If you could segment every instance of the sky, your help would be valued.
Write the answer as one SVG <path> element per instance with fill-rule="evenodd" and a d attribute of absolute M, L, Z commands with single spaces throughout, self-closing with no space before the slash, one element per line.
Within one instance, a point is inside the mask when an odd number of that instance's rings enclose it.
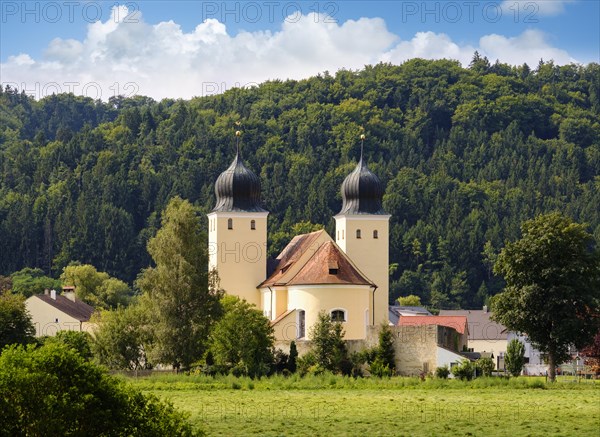
<path fill-rule="evenodd" d="M 136 1 L 52 1 L 36 2 L 0 0 L 0 82 L 39 98 L 63 91 L 105 100 L 115 95 L 144 95 L 156 98 L 189 98 L 219 93 L 235 87 L 251 86 L 273 79 L 302 79 L 327 71 L 333 74 L 340 69 L 358 69 L 381 62 L 400 64 L 411 58 L 454 59 L 467 67 L 476 50 L 490 59 L 516 65 L 527 63 L 534 69 L 541 58 L 559 64 L 600 62 L 600 0 L 591 0 L 403 1 Z"/>

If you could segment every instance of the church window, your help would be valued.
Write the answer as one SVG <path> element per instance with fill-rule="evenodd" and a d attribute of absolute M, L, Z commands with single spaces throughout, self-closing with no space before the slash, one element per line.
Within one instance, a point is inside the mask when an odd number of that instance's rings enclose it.
<path fill-rule="evenodd" d="M 346 322 L 346 311 L 341 309 L 336 309 L 331 311 L 330 315 L 331 319 L 331 321 L 336 322 Z"/>
<path fill-rule="evenodd" d="M 228 229 L 231 230 L 233 229 L 233 219 L 231 218 L 229 218 L 227 224 L 228 222 Z"/>
<path fill-rule="evenodd" d="M 373 237 L 374 239 L 378 239 L 378 232 L 379 231 L 375 230 L 373 232 Z"/>
<path fill-rule="evenodd" d="M 250 225 L 251 230 L 255 230 L 256 228 L 256 224 L 255 220 L 251 220 Z"/>
<path fill-rule="evenodd" d="M 344 238 L 344 230 L 342 230 L 342 241 Z"/>
<path fill-rule="evenodd" d="M 305 336 L 305 311 L 303 310 L 299 310 L 298 315 L 298 338 L 304 338 Z"/>
<path fill-rule="evenodd" d="M 358 229 L 356 231 L 356 237 L 357 239 L 361 239 L 361 231 L 362 230 Z"/>

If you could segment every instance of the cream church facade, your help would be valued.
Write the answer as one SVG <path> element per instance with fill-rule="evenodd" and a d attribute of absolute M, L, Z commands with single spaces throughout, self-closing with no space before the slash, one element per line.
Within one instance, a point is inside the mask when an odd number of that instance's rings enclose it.
<path fill-rule="evenodd" d="M 368 169 L 362 153 L 356 168 L 345 179 L 341 188 L 343 203 L 340 212 L 334 217 L 336 221 L 335 240 L 324 230 L 294 237 L 275 260 L 267 260 L 267 211 L 260 206 L 260 179 L 243 164 L 238 148 L 234 160 L 215 182 L 216 206 L 208 215 L 209 239 L 209 268 L 218 271 L 221 286 L 227 293 L 244 299 L 260 308 L 274 326 L 276 341 L 306 339 L 321 310 L 325 311 L 335 320 L 343 323 L 347 339 L 366 339 L 368 327 L 388 322 L 389 276 L 389 216 L 382 208 L 383 187 L 379 178 Z"/>

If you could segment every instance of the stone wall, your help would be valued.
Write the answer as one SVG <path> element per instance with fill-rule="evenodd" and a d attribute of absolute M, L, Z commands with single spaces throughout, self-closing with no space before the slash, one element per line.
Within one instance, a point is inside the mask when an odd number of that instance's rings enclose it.
<path fill-rule="evenodd" d="M 394 343 L 397 372 L 401 375 L 418 375 L 423 371 L 430 373 L 434 372 L 436 367 L 438 338 L 440 333 L 436 325 L 424 325 L 420 326 L 390 326 L 394 334 Z M 349 353 L 357 352 L 377 346 L 379 327 L 367 327 L 367 337 L 363 340 L 350 340 L 346 342 Z M 300 357 L 311 349 L 311 342 L 306 340 L 297 340 L 296 345 Z M 274 346 L 289 354 L 289 341 L 276 341 Z"/>

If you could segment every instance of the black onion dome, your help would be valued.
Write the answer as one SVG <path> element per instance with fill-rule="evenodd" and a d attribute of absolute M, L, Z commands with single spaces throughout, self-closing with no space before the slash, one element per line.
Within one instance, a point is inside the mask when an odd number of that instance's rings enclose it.
<path fill-rule="evenodd" d="M 343 202 L 342 208 L 339 214 L 377 214 L 382 215 L 386 214 L 382 206 L 382 200 L 384 193 L 384 189 L 383 185 L 378 177 L 368 169 L 367 165 L 363 158 L 362 147 L 360 159 L 355 169 L 347 176 L 342 184 L 341 191 Z"/>
<path fill-rule="evenodd" d="M 232 163 L 224 172 L 219 175 L 215 184 L 216 205 L 212 211 L 241 212 L 267 212 L 260 205 L 260 194 L 261 190 L 259 178 L 250 170 L 245 166 L 241 158 L 238 150 Z"/>

